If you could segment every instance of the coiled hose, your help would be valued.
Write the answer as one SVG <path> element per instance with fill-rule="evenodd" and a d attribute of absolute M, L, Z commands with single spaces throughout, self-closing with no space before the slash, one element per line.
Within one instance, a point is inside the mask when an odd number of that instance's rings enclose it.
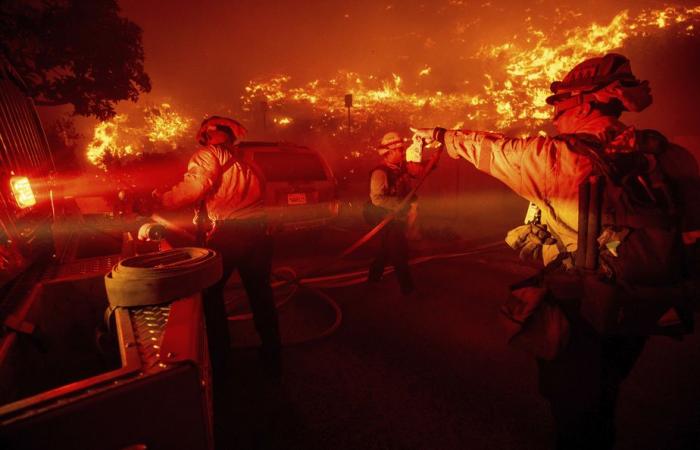
<path fill-rule="evenodd" d="M 209 248 L 185 247 L 154 253 L 145 254 L 122 259 L 105 277 L 105 285 L 109 302 L 111 308 L 150 305 L 165 303 L 199 292 L 217 282 L 222 277 L 222 267 L 221 256 Z"/>

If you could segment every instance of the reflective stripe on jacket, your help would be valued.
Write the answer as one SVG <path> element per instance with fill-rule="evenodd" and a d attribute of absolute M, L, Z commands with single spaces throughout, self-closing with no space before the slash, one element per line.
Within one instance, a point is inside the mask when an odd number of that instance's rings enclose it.
<path fill-rule="evenodd" d="M 555 236 L 560 238 L 567 251 L 574 252 L 577 246 L 578 206 L 578 187 L 592 171 L 592 164 L 588 158 L 570 150 L 569 145 L 562 137 L 542 137 L 510 138 L 491 133 L 467 131 L 447 131 L 445 135 L 445 148 L 452 158 L 464 158 L 480 170 L 502 181 L 516 193 L 537 205 L 542 212 L 541 220 Z M 672 180 L 678 189 L 677 194 L 684 210 L 684 231 L 696 230 L 700 222 L 700 198 L 698 186 L 697 165 L 687 150 L 672 145 L 660 156 L 659 161 L 668 177 Z M 628 127 L 615 118 L 600 118 L 578 132 L 593 135 L 605 143 Z M 559 252 L 555 244 L 543 247 L 544 264 L 551 262 Z"/>

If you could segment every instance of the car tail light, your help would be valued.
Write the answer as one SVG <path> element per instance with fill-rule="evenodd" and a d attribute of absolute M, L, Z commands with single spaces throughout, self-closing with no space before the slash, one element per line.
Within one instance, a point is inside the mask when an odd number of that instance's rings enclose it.
<path fill-rule="evenodd" d="M 36 200 L 28 178 L 21 176 L 14 176 L 10 178 L 10 185 L 14 196 L 18 206 L 23 209 L 36 205 Z"/>

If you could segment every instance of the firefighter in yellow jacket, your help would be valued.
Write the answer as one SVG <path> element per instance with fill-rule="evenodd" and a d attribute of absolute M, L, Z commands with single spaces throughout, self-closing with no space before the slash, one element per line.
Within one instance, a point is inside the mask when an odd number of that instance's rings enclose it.
<path fill-rule="evenodd" d="M 397 132 L 391 132 L 384 134 L 377 151 L 382 158 L 381 163 L 371 171 L 369 200 L 365 206 L 365 218 L 372 227 L 380 222 L 390 211 L 396 209 L 412 188 L 412 178 L 419 175 L 422 165 L 414 163 L 406 164 L 405 159 L 406 143 Z M 414 285 L 408 262 L 409 254 L 407 238 L 407 227 L 408 213 L 412 210 L 410 205 L 408 208 L 400 211 L 396 218 L 389 222 L 380 233 L 380 240 L 376 255 L 369 269 L 368 282 L 377 282 L 381 280 L 387 263 L 393 264 L 402 294 L 409 295 L 414 292 Z"/>
<path fill-rule="evenodd" d="M 280 341 L 277 316 L 270 281 L 271 263 L 273 248 L 272 238 L 269 234 L 263 207 L 262 177 L 253 167 L 241 159 L 236 143 L 247 131 L 238 121 L 223 117 L 213 116 L 204 120 L 197 135 L 197 141 L 201 146 L 191 157 L 183 181 L 162 194 L 155 194 L 164 209 L 174 209 L 187 205 L 194 205 L 196 209 L 195 221 L 198 226 L 198 233 L 205 238 L 204 244 L 222 254 L 224 270 L 222 280 L 204 292 L 204 310 L 209 339 L 209 347 L 215 378 L 219 378 L 226 364 L 230 348 L 228 323 L 224 300 L 224 289 L 234 269 L 238 269 L 244 287 L 250 301 L 254 322 L 262 343 L 260 351 L 263 363 L 273 370 L 279 370 Z"/>
<path fill-rule="evenodd" d="M 645 130 L 639 131 L 622 123 L 619 118 L 624 111 L 640 112 L 652 103 L 649 84 L 634 77 L 628 58 L 615 54 L 590 59 L 578 65 L 560 82 L 553 82 L 548 103 L 554 106 L 554 124 L 561 136 L 512 138 L 493 133 L 463 130 L 427 129 L 414 130 L 416 136 L 428 143 L 439 140 L 451 157 L 465 159 L 478 169 L 498 179 L 539 208 L 541 220 L 522 226 L 509 236 L 511 245 L 520 247 L 522 256 L 539 255 L 548 269 L 563 261 L 570 271 L 583 250 L 579 248 L 580 204 L 580 186 L 585 186 L 593 173 L 603 169 L 596 161 L 620 155 L 637 156 L 634 161 L 646 161 L 650 171 L 657 166 L 674 180 L 676 204 L 686 212 L 682 220 L 683 239 L 688 247 L 694 245 L 700 228 L 700 192 L 697 187 L 697 165 L 691 154 L 678 147 L 664 142 L 663 150 L 655 150 L 664 139 L 659 133 Z M 556 298 L 563 314 L 558 339 L 540 353 L 538 360 L 540 390 L 550 403 L 555 422 L 557 449 L 611 449 L 615 439 L 614 418 L 616 401 L 621 383 L 628 375 L 642 351 L 647 338 L 644 333 L 608 334 L 591 325 L 581 312 L 580 287 L 558 290 L 554 287 L 541 285 L 528 291 L 528 296 L 541 291 L 541 298 Z M 625 240 L 622 229 L 609 228 L 595 240 L 615 264 L 616 251 L 629 251 L 632 245 Z M 654 184 L 622 177 L 620 183 L 636 183 L 641 196 L 659 197 Z M 591 142 L 599 150 L 581 150 L 581 142 Z M 668 274 L 680 273 L 684 270 L 698 270 L 670 266 Z M 614 286 L 616 279 L 603 279 L 601 286 Z M 594 275 L 596 280 L 609 276 L 599 270 Z"/>

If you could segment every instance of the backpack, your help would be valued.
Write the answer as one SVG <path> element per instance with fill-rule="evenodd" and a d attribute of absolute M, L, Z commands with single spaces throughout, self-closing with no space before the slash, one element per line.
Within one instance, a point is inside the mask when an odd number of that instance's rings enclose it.
<path fill-rule="evenodd" d="M 401 178 L 402 174 L 394 170 L 389 169 L 386 165 L 381 164 L 370 170 L 370 178 L 375 171 L 380 170 L 386 173 L 389 189 L 388 195 L 401 198 L 410 190 L 404 183 Z M 388 209 L 380 206 L 374 205 L 369 198 L 363 205 L 362 215 L 366 223 L 373 227 L 380 223 L 391 211 Z"/>
<path fill-rule="evenodd" d="M 594 166 L 591 175 L 579 187 L 578 249 L 575 255 L 575 267 L 582 276 L 584 292 L 580 312 L 601 334 L 647 335 L 656 334 L 684 334 L 692 329 L 691 299 L 694 288 L 685 278 L 685 260 L 680 223 L 682 215 L 671 179 L 662 170 L 658 161 L 670 144 L 662 134 L 653 130 L 635 130 L 630 127 L 622 138 L 605 144 L 593 136 L 581 134 L 560 136 L 568 142 L 571 150 L 588 158 Z M 624 141 L 627 145 L 619 145 L 618 141 Z"/>

